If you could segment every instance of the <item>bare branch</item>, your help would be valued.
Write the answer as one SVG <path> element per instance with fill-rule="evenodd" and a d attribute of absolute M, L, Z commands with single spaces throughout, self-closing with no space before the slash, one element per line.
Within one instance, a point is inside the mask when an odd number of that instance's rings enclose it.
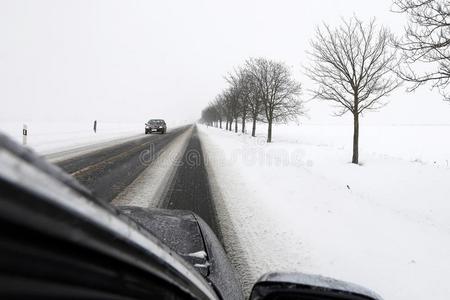
<path fill-rule="evenodd" d="M 443 95 L 445 100 L 450 100 L 449 95 L 445 92 L 450 82 L 450 0 L 394 0 L 394 11 L 407 14 L 409 22 L 402 39 L 398 40 L 394 40 L 394 44 L 398 49 L 402 50 L 402 58 L 407 65 L 398 70 L 398 73 L 401 78 L 412 83 L 412 85 L 407 91 L 412 91 L 426 83 L 430 83 L 433 88 L 437 88 Z M 417 69 L 422 63 L 432 67 L 432 71 L 418 73 L 413 69 Z"/>
<path fill-rule="evenodd" d="M 355 17 L 347 21 L 343 19 L 343 24 L 336 29 L 332 29 L 326 25 L 316 29 L 316 38 L 311 42 L 312 50 L 309 54 L 313 62 L 306 70 L 307 74 L 317 85 L 313 92 L 315 98 L 335 102 L 341 108 L 336 115 L 342 115 L 349 111 L 354 114 L 358 114 L 367 109 L 373 110 L 384 106 L 381 100 L 399 86 L 400 82 L 393 72 L 399 64 L 395 49 L 389 49 L 389 42 L 392 38 L 390 32 L 384 28 L 377 28 L 373 19 L 366 27 L 361 21 Z"/>

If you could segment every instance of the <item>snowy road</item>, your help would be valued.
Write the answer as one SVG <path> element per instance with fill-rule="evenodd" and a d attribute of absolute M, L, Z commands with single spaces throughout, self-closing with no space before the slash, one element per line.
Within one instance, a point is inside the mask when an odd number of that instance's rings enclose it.
<path fill-rule="evenodd" d="M 63 152 L 56 154 L 52 154 L 49 158 L 88 188 L 99 198 L 115 205 L 130 205 L 146 207 L 154 207 L 189 210 L 194 212 L 204 219 L 220 237 L 220 233 L 216 221 L 215 212 L 206 171 L 204 164 L 203 155 L 196 127 L 190 126 L 183 126 L 169 131 L 163 135 L 158 134 L 136 137 L 132 137 L 110 144 L 105 147 L 90 146 Z"/>
<path fill-rule="evenodd" d="M 188 129 L 188 127 L 182 127 L 171 130 L 166 135 L 151 135 L 117 144 L 115 145 L 57 162 L 60 167 L 67 172 L 72 175 L 85 186 L 93 191 L 96 196 L 101 199 L 110 202 L 142 172 L 168 143 Z M 146 163 L 142 162 L 142 154 L 144 150 L 150 153 L 146 158 Z"/>
<path fill-rule="evenodd" d="M 185 148 L 184 154 L 180 159 L 179 164 L 172 181 L 161 205 L 166 208 L 188 210 L 192 211 L 201 217 L 213 230 L 221 240 L 221 233 L 217 224 L 216 217 L 216 212 L 214 202 L 211 191 L 203 153 L 196 126 Z"/>

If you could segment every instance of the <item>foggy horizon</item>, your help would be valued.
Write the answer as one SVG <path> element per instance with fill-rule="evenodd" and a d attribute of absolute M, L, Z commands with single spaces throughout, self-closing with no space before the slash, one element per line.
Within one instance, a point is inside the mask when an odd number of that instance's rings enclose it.
<path fill-rule="evenodd" d="M 397 34 L 401 33 L 406 23 L 404 17 L 391 11 L 391 0 L 377 1 L 317 1 L 305 3 L 297 1 L 245 1 L 210 2 L 202 1 L 170 1 L 162 3 L 138 1 L 0 1 L 0 35 L 2 42 L 0 53 L 0 97 L 1 101 L 0 122 L 22 121 L 67 121 L 94 120 L 137 122 L 153 117 L 182 122 L 193 122 L 200 118 L 200 111 L 227 85 L 223 77 L 251 57 L 263 57 L 284 62 L 291 67 L 295 78 L 302 83 L 304 100 L 310 100 L 312 84 L 305 76 L 303 66 L 309 63 L 306 53 L 315 28 L 323 22 L 330 23 L 354 16 L 366 21 L 376 16 L 378 25 L 387 27 Z M 414 93 L 406 93 L 404 85 L 388 98 L 389 105 L 378 112 L 370 112 L 362 118 L 361 124 L 449 124 L 450 105 L 444 102 L 440 94 L 426 86 L 420 88 Z M 333 108 L 330 104 L 315 100 L 306 103 L 307 117 L 299 117 L 299 123 L 330 124 L 351 124 L 351 116 L 332 117 Z"/>

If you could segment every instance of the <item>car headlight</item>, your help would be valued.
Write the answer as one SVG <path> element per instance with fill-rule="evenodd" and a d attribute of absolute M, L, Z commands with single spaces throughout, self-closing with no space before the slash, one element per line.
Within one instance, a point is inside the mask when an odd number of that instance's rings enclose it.
<path fill-rule="evenodd" d="M 163 128 L 161 127 L 163 126 L 159 126 L 159 129 Z"/>

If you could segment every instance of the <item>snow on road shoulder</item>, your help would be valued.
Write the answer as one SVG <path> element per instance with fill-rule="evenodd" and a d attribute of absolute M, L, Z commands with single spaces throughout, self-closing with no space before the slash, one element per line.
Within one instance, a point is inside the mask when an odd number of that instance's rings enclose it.
<path fill-rule="evenodd" d="M 93 123 L 87 122 L 28 122 L 28 131 L 27 146 L 31 148 L 40 154 L 47 155 L 92 145 L 109 142 L 119 139 L 139 135 L 144 133 L 144 128 L 143 123 L 102 122 L 98 121 L 97 132 L 93 132 Z M 18 142 L 22 144 L 22 124 L 18 122 L 0 122 L 0 131 L 6 134 Z"/>
<path fill-rule="evenodd" d="M 247 294 L 252 282 L 266 271 L 297 271 L 319 274 L 353 282 L 367 287 L 379 293 L 386 299 L 428 299 L 431 291 L 434 299 L 449 299 L 450 287 L 447 282 L 450 277 L 450 204 L 448 200 L 450 193 L 450 169 L 398 159 L 388 154 L 365 154 L 365 166 L 358 166 L 347 163 L 350 154 L 344 149 L 323 144 L 301 143 L 301 134 L 293 140 L 277 131 L 279 143 L 266 144 L 263 139 L 228 132 L 218 129 L 199 126 L 200 134 L 207 158 L 209 171 L 214 177 L 212 181 L 213 189 L 222 198 L 216 203 L 220 225 L 230 232 L 224 234 L 225 247 L 241 275 Z"/>

